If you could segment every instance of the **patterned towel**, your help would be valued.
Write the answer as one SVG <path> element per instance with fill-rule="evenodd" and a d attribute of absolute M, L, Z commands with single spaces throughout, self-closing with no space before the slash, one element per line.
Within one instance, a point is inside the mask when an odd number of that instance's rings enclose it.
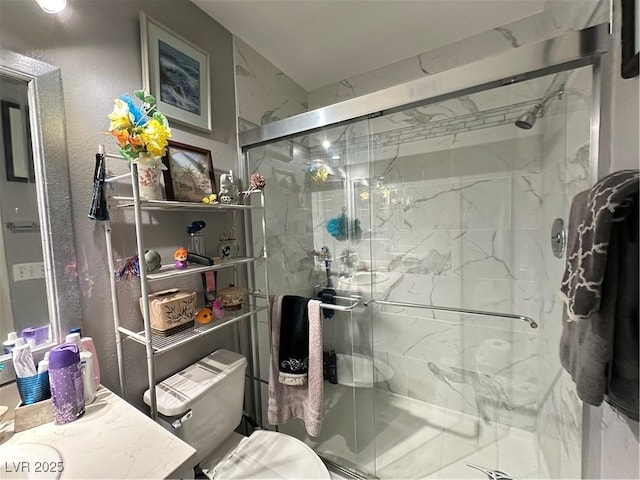
<path fill-rule="evenodd" d="M 279 363 L 279 382 L 286 385 L 304 385 L 307 381 L 309 358 L 309 326 L 308 307 L 309 299 L 298 296 L 287 295 L 282 298 L 280 324 Z"/>
<path fill-rule="evenodd" d="M 569 224 L 567 257 L 565 271 L 561 286 L 561 295 L 567 307 L 567 316 L 569 321 L 578 321 L 590 318 L 595 313 L 599 311 L 602 297 L 602 287 L 607 261 L 607 254 L 613 222 L 625 216 L 625 206 L 629 204 L 630 197 L 639 190 L 640 170 L 622 170 L 613 173 L 602 179 L 589 191 L 576 196 L 572 204 Z"/>

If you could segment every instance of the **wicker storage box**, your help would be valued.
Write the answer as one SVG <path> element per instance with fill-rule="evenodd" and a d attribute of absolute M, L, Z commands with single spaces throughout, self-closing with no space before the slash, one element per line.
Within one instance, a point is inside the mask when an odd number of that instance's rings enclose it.
<path fill-rule="evenodd" d="M 196 299 L 196 292 L 185 291 L 177 289 L 169 289 L 149 295 L 150 322 L 153 333 L 164 336 L 171 335 L 194 325 L 194 320 L 197 312 Z M 140 307 L 142 312 L 144 298 L 140 297 Z"/>

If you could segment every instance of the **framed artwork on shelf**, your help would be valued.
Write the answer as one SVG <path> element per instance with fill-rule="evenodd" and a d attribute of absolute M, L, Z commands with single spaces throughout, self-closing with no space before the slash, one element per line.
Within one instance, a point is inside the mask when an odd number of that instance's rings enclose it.
<path fill-rule="evenodd" d="M 2 100 L 0 103 L 0 112 L 2 124 L 2 137 L 3 137 L 6 172 L 7 181 L 20 182 L 35 182 L 28 111 L 17 104 Z"/>
<path fill-rule="evenodd" d="M 167 115 L 170 119 L 182 124 L 205 131 L 211 131 L 211 99 L 209 54 L 148 16 L 144 12 L 140 12 L 140 19 L 143 83 L 144 87 L 155 97 L 158 109 Z"/>
<path fill-rule="evenodd" d="M 200 203 L 203 198 L 213 194 L 217 194 L 211 151 L 173 141 L 169 141 L 166 153 L 162 160 L 167 169 L 163 173 L 167 200 L 191 202 Z"/>

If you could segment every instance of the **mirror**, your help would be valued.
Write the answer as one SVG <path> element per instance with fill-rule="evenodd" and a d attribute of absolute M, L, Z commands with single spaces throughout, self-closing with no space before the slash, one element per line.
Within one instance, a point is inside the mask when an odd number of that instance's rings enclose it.
<path fill-rule="evenodd" d="M 81 314 L 70 203 L 70 190 L 61 77 L 59 69 L 50 65 L 10 51 L 0 50 L 0 138 L 2 142 L 0 168 L 0 341 L 4 342 L 11 331 L 20 335 L 24 328 L 49 326 L 36 334 L 46 336 L 35 349 L 34 355 L 37 361 L 51 345 L 60 341 L 71 327 L 80 325 Z M 0 350 L 0 384 L 13 380 L 15 376 L 10 356 Z"/>

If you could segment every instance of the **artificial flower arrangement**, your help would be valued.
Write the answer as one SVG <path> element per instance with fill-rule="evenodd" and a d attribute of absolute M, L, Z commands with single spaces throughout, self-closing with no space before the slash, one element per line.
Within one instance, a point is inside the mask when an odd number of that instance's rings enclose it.
<path fill-rule="evenodd" d="M 141 153 L 147 153 L 156 158 L 162 157 L 165 153 L 171 133 L 166 116 L 157 110 L 155 98 L 144 90 L 135 90 L 134 95 L 139 102 L 138 103 L 128 95 L 124 94 L 114 100 L 114 110 L 107 116 L 110 121 L 109 132 L 116 139 L 121 155 L 128 160 L 137 160 Z M 157 162 L 160 160 L 149 160 Z"/>
<path fill-rule="evenodd" d="M 307 163 L 304 168 L 305 175 L 307 180 L 305 183 L 308 187 L 312 180 L 317 184 L 321 184 L 326 182 L 328 178 L 328 171 L 322 164 L 313 162 L 315 163 Z"/>

